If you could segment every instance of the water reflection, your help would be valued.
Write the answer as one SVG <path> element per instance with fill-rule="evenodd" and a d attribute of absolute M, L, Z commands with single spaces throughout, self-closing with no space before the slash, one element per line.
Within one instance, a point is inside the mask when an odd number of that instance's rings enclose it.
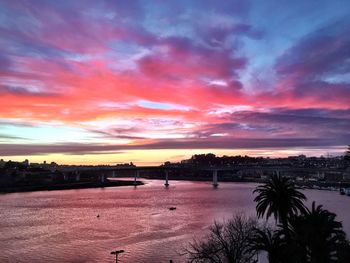
<path fill-rule="evenodd" d="M 215 219 L 219 220 L 230 217 L 234 213 L 243 212 L 248 215 L 255 215 L 255 209 L 252 192 L 256 184 L 221 183 L 218 189 L 213 189 L 210 183 L 200 182 L 172 182 L 167 190 L 164 186 L 164 181 L 148 180 L 146 185 L 136 187 L 124 187 L 24 193 L 0 195 L 0 226 L 1 230 L 0 245 L 2 252 L 0 256 L 0 262 L 37 262 L 114 262 L 115 257 L 109 253 L 116 249 L 124 249 L 125 253 L 120 256 L 121 262 L 168 262 L 172 259 L 176 262 L 183 262 L 184 258 L 180 256 L 183 246 L 188 244 L 193 236 L 200 236 L 205 233 L 206 229 Z M 305 191 L 310 200 L 315 200 L 339 215 L 339 219 L 344 221 L 345 230 L 350 234 L 350 211 L 348 207 L 350 199 L 335 192 L 315 191 Z M 176 207 L 176 210 L 169 210 L 169 207 Z"/>

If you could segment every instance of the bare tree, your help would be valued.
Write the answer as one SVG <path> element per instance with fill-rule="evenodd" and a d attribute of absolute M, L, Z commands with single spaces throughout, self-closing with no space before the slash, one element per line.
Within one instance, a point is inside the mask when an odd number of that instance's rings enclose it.
<path fill-rule="evenodd" d="M 250 243 L 254 234 L 254 230 L 257 226 L 256 220 L 240 215 L 236 215 L 231 219 L 222 223 L 215 222 L 209 229 L 209 232 L 205 238 L 200 240 L 196 239 L 189 244 L 189 248 L 185 250 L 188 254 L 188 262 L 205 263 L 205 262 L 220 263 L 257 263 L 257 253 L 250 248 Z"/>

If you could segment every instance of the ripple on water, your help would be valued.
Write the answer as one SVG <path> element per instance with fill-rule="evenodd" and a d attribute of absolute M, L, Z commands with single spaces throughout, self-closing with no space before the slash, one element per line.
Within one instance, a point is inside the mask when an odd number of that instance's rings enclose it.
<path fill-rule="evenodd" d="M 164 189 L 163 181 L 147 180 L 148 184 L 144 186 L 132 187 L 119 187 L 99 189 L 87 189 L 8 194 L 0 196 L 0 245 L 1 249 L 0 262 L 114 262 L 114 257 L 109 253 L 115 249 L 123 249 L 127 251 L 120 256 L 121 262 L 168 262 L 171 258 L 176 262 L 184 262 L 183 249 L 195 236 L 201 237 L 206 233 L 208 226 L 216 220 L 226 219 L 237 213 L 243 212 L 248 215 L 255 215 L 255 206 L 252 191 L 257 184 L 221 183 L 218 189 L 214 190 L 209 182 L 181 182 L 171 181 L 171 187 Z M 345 230 L 350 234 L 350 209 L 348 209 L 350 198 L 333 192 L 307 190 L 305 192 L 310 201 L 314 200 L 339 215 L 339 219 L 343 221 Z M 171 206 L 178 207 L 173 211 L 168 211 Z"/>

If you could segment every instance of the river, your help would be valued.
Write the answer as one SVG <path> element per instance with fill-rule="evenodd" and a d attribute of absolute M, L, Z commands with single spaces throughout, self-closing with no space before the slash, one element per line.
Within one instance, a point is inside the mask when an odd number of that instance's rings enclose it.
<path fill-rule="evenodd" d="M 180 255 L 188 244 L 195 236 L 199 237 L 206 233 L 208 226 L 216 220 L 227 219 L 237 213 L 243 213 L 249 216 L 255 216 L 255 206 L 252 192 L 256 185 L 252 183 L 221 183 L 216 190 L 207 182 L 171 181 L 168 189 L 164 188 L 163 181 L 155 180 L 142 180 L 147 184 L 135 187 L 130 186 L 88 189 L 32 192 L 4 194 L 0 195 L 0 262 L 115 262 L 115 257 L 109 253 L 115 249 L 122 249 L 126 251 L 119 256 L 120 262 L 167 262 L 171 259 L 175 262 L 185 262 L 185 257 Z M 338 219 L 342 221 L 346 232 L 350 234 L 350 197 L 340 195 L 336 192 L 313 190 L 304 190 L 310 204 L 313 199 L 338 215 Z M 177 207 L 172 212 L 168 207 Z"/>

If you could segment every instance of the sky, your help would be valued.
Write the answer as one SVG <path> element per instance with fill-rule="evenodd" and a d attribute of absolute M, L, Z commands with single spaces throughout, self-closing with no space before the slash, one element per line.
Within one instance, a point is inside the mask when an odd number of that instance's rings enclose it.
<path fill-rule="evenodd" d="M 145 165 L 185 159 L 194 154 L 211 152 L 218 155 L 285 156 L 303 154 L 313 156 L 342 154 L 350 142 L 350 2 L 346 0 L 261 0 L 249 1 L 227 0 L 116 0 L 112 1 L 102 0 L 37 0 L 33 1 L 11 0 L 0 0 L 0 158 L 7 160 L 54 161 L 67 164 L 108 164 L 128 162 Z"/>

